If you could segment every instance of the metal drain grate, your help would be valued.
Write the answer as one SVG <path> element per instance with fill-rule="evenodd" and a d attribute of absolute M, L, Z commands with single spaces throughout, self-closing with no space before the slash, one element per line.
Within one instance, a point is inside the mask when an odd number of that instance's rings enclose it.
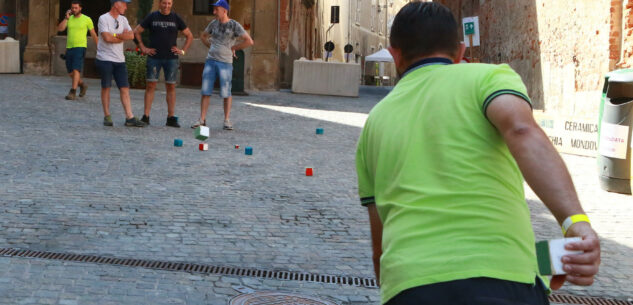
<path fill-rule="evenodd" d="M 277 292 L 270 292 L 263 291 L 239 295 L 233 298 L 229 303 L 229 305 L 286 305 L 290 304 L 313 305 L 337 305 L 336 303 L 326 300 L 315 298 L 315 297 L 292 294 Z"/>
<path fill-rule="evenodd" d="M 556 294 L 556 293 L 549 296 L 550 302 L 563 303 L 571 304 L 588 305 L 633 305 L 633 302 L 626 301 L 613 299 L 592 297 L 580 296 L 576 296 L 564 294 Z"/>
<path fill-rule="evenodd" d="M 328 283 L 369 288 L 379 288 L 374 278 L 366 278 L 346 276 L 319 274 L 289 271 L 280 271 L 222 266 L 176 262 L 144 260 L 138 259 L 127 259 L 111 257 L 65 253 L 46 252 L 7 248 L 0 248 L 0 255 L 8 257 L 40 258 L 42 259 L 103 264 L 136 267 L 172 271 L 177 271 L 221 275 L 226 275 L 272 279 L 292 281 L 298 281 L 322 283 Z"/>
<path fill-rule="evenodd" d="M 136 259 L 128 259 L 102 256 L 36 251 L 8 248 L 0 248 L 0 256 L 11 257 L 36 258 L 51 260 L 70 261 L 145 268 L 170 271 L 179 271 L 184 272 L 259 278 L 322 283 L 328 283 L 369 288 L 379 288 L 374 278 L 367 278 L 285 271 L 279 271 L 259 269 L 241 268 L 179 262 L 159 261 Z M 549 296 L 550 302 L 584 305 L 633 305 L 633 302 L 612 299 L 561 294 L 553 294 Z"/>

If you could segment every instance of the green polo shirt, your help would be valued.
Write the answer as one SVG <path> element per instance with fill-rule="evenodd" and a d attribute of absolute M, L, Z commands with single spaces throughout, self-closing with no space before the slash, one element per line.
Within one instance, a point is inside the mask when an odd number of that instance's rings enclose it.
<path fill-rule="evenodd" d="M 488 121 L 485 112 L 491 100 L 502 94 L 513 94 L 529 101 L 525 87 L 519 75 L 507 65 L 469 64 L 447 64 L 431 60 L 429 65 L 418 67 L 406 74 L 392 91 L 370 113 L 359 140 L 356 159 L 359 189 L 362 204 L 375 203 L 383 226 L 380 286 L 383 304 L 406 289 L 429 284 L 476 277 L 487 277 L 524 283 L 534 283 L 538 270 L 530 215 L 524 196 L 522 174 L 498 130 Z"/>
<path fill-rule="evenodd" d="M 87 48 L 87 39 L 88 31 L 95 29 L 92 20 L 87 16 L 82 14 L 77 18 L 72 14 L 67 23 L 67 49 L 80 47 Z"/>

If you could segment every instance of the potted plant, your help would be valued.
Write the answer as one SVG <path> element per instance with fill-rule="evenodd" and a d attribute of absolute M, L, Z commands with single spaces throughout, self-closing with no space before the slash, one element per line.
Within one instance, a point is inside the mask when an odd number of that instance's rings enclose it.
<path fill-rule="evenodd" d="M 131 88 L 143 89 L 146 85 L 146 68 L 147 56 L 136 50 L 137 51 L 129 49 L 124 52 L 125 56 L 126 64 L 128 72 L 128 80 Z"/>

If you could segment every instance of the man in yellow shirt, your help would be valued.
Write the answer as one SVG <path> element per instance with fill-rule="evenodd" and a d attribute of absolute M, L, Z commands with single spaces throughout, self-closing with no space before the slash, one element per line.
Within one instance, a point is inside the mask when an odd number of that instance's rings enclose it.
<path fill-rule="evenodd" d="M 506 305 L 514 304 L 547 305 L 546 284 L 539 273 L 530 214 L 524 195 L 524 178 L 562 226 L 567 237 L 582 237 L 582 241 L 569 244 L 567 250 L 580 250 L 583 254 L 567 255 L 562 258 L 567 276 L 554 276 L 550 287 L 557 290 L 565 281 L 578 285 L 591 285 L 600 265 L 600 241 L 584 213 L 565 164 L 532 116 L 531 103 L 521 77 L 506 64 L 455 64 L 462 58 L 465 47 L 459 40 L 458 25 L 449 9 L 437 3 L 416 1 L 408 4 L 396 15 L 390 33 L 390 51 L 401 79 L 391 92 L 371 110 L 359 140 L 356 158 L 360 203 L 367 207 L 370 219 L 375 271 L 380 283 L 382 304 L 391 305 Z"/>
<path fill-rule="evenodd" d="M 82 9 L 81 1 L 75 0 L 71 2 L 71 9 L 66 12 L 65 19 L 61 21 L 58 27 L 58 31 L 63 31 L 67 29 L 67 47 L 65 58 L 67 70 L 72 81 L 71 90 L 65 98 L 68 100 L 74 100 L 76 97 L 76 88 L 80 87 L 79 97 L 83 97 L 86 93 L 87 87 L 81 80 L 81 73 L 87 46 L 87 36 L 88 30 L 96 45 L 98 44 L 98 37 L 95 31 L 91 18 L 81 13 Z"/>

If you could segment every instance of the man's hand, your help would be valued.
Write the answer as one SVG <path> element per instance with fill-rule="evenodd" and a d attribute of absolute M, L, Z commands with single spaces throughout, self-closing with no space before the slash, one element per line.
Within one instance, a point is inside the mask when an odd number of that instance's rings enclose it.
<path fill-rule="evenodd" d="M 156 54 L 156 49 L 152 48 L 142 47 L 141 50 L 144 54 L 148 54 L 146 55 L 152 56 Z"/>
<path fill-rule="evenodd" d="M 173 46 L 171 49 L 171 52 L 175 55 L 184 55 L 181 49 L 180 50 L 177 46 Z"/>
<path fill-rule="evenodd" d="M 68 10 L 67 10 L 65 15 L 65 19 L 69 19 L 71 15 L 72 11 L 70 9 Z"/>
<path fill-rule="evenodd" d="M 568 274 L 562 275 L 554 276 L 551 281 L 550 287 L 555 290 L 561 288 L 565 281 L 575 285 L 584 286 L 588 286 L 593 284 L 595 276 L 598 273 L 601 260 L 600 255 L 600 242 L 598 236 L 589 223 L 585 222 L 579 222 L 572 225 L 567 232 L 566 237 L 581 237 L 583 241 L 570 243 L 565 246 L 566 249 L 572 251 L 583 251 L 582 254 L 567 255 L 562 258 L 564 271 Z"/>

